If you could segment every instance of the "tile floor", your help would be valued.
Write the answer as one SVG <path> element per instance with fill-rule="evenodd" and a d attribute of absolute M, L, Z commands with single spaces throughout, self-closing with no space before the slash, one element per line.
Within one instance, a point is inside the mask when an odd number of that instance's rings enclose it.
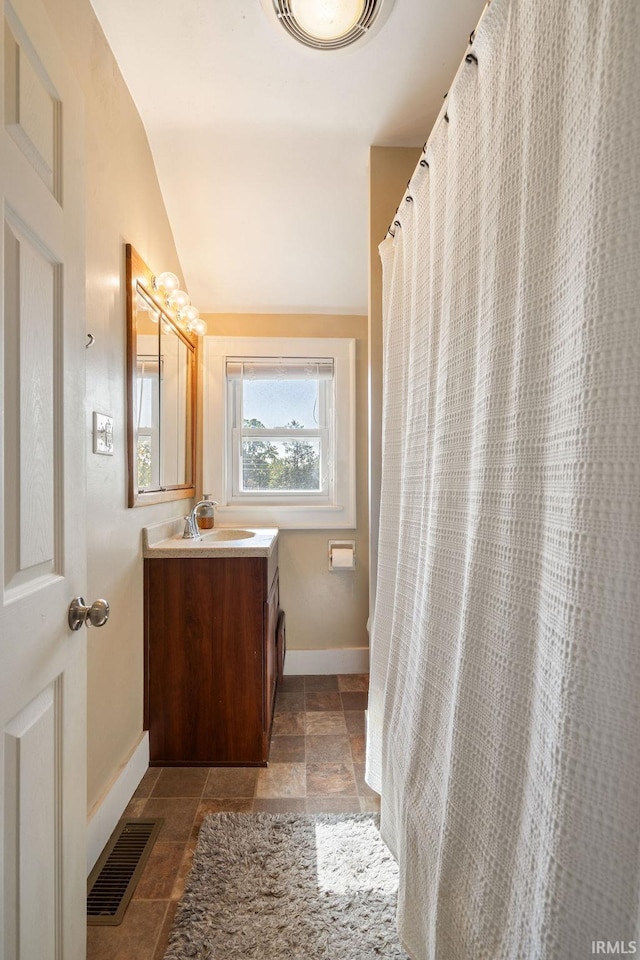
<path fill-rule="evenodd" d="M 365 675 L 285 677 L 278 691 L 268 768 L 200 768 L 149 768 L 124 815 L 164 817 L 164 825 L 120 927 L 88 926 L 87 960 L 162 960 L 169 932 L 190 866 L 201 821 L 207 813 L 223 811 L 254 812 L 366 812 L 379 810 L 379 798 L 364 782 L 364 711 L 366 707 L 368 679 Z"/>

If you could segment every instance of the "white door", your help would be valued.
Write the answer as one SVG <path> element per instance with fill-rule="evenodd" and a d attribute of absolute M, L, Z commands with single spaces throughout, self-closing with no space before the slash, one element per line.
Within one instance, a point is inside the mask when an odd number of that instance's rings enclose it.
<path fill-rule="evenodd" d="M 84 404 L 85 364 L 83 168 L 82 99 L 40 0 L 6 0 L 3 11 L 0 82 L 0 194 L 2 202 L 0 329 L 0 526 L 3 544 L 0 564 L 0 959 L 12 960 L 78 960 L 85 955 L 86 827 L 85 628 L 73 633 L 66 622 L 69 603 L 85 586 L 84 477 Z"/>

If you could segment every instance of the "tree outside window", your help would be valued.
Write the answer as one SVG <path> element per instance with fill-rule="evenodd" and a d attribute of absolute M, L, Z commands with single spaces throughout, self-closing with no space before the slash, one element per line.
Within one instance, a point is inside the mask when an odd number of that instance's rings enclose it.
<path fill-rule="evenodd" d="M 268 439 L 249 439 L 245 437 L 242 442 L 242 470 L 244 490 L 264 491 L 269 490 L 291 491 L 298 490 L 320 490 L 320 453 L 318 439 L 289 439 L 275 442 Z M 265 425 L 254 417 L 243 422 L 246 429 L 264 429 Z M 304 429 L 304 425 L 294 419 L 285 425 L 286 430 Z"/>

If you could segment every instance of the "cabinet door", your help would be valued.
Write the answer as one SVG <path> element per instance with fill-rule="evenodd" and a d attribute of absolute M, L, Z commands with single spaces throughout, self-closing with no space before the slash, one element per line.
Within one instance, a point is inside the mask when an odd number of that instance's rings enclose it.
<path fill-rule="evenodd" d="M 264 694 L 263 673 L 265 614 L 265 561 L 261 558 L 195 559 L 146 559 L 147 695 L 151 759 L 154 765 L 264 763 Z"/>
<path fill-rule="evenodd" d="M 268 735 L 271 729 L 276 688 L 277 672 L 276 639 L 279 604 L 279 575 L 277 569 L 265 605 L 264 625 L 265 629 L 264 644 L 264 697 L 264 729 Z"/>

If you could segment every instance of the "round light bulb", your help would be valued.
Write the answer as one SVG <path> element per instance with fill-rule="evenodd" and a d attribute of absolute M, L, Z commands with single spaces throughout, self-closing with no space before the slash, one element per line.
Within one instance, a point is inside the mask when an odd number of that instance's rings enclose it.
<path fill-rule="evenodd" d="M 184 290 L 175 290 L 168 298 L 168 304 L 175 310 L 181 311 L 190 304 L 190 299 Z"/>
<path fill-rule="evenodd" d="M 290 5 L 293 16 L 301 28 L 308 34 L 316 39 L 329 41 L 338 39 L 348 33 L 361 17 L 366 0 L 290 0 Z"/>
<path fill-rule="evenodd" d="M 179 288 L 179 280 L 177 276 L 170 272 L 166 271 L 155 277 L 154 282 L 155 288 L 163 291 L 167 296 Z"/>
<path fill-rule="evenodd" d="M 184 321 L 189 327 L 199 316 L 199 310 L 191 304 L 189 304 L 180 310 L 180 319 Z"/>
<path fill-rule="evenodd" d="M 207 325 L 205 321 L 199 318 L 189 325 L 192 332 L 199 336 L 204 336 L 207 331 Z"/>

